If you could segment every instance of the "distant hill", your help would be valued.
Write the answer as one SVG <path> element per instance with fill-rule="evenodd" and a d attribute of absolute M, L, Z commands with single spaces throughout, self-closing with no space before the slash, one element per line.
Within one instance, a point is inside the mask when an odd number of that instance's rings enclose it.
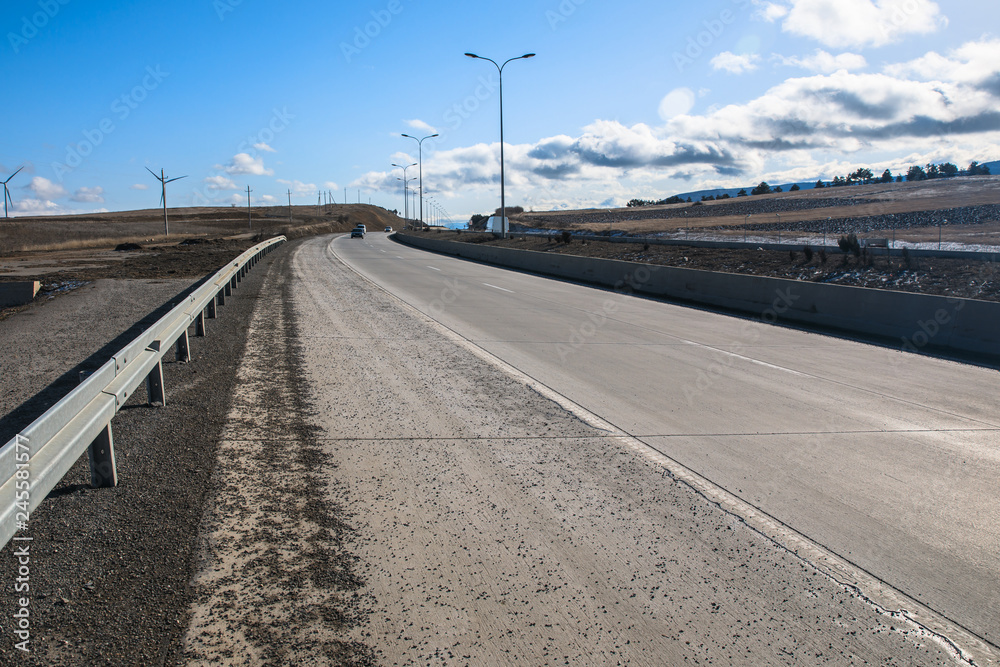
<path fill-rule="evenodd" d="M 756 183 L 742 187 L 732 188 L 722 188 L 702 190 L 683 193 L 678 195 L 683 200 L 690 198 L 692 202 L 699 201 L 704 197 L 711 196 L 717 198 L 722 195 L 727 194 L 734 198 L 741 189 L 745 189 L 749 193 L 756 185 Z M 797 184 L 801 190 L 806 190 L 813 189 L 817 180 L 823 180 L 828 186 L 831 179 L 818 177 L 809 181 L 805 181 L 796 183 L 784 183 L 778 184 L 784 192 L 788 192 L 793 185 Z M 1000 175 L 1000 160 L 983 163 L 981 164 L 989 168 L 992 175 Z M 773 190 L 776 185 L 770 184 Z"/>

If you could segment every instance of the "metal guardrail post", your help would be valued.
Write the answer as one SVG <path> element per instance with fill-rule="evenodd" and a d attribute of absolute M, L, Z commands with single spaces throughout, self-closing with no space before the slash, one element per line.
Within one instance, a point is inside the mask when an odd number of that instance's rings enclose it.
<path fill-rule="evenodd" d="M 88 454 L 91 476 L 91 485 L 95 488 L 107 488 L 117 486 L 117 473 L 114 449 L 112 427 L 110 421 L 88 448 Z"/>
<path fill-rule="evenodd" d="M 157 405 L 166 406 L 162 367 L 162 362 L 158 361 L 155 366 L 148 374 L 146 379 L 146 383 L 149 405 Z"/>
<path fill-rule="evenodd" d="M 205 322 L 206 316 L 206 312 L 207 308 L 200 310 L 196 316 L 195 321 L 195 337 L 204 337 L 206 334 Z"/>
<path fill-rule="evenodd" d="M 176 347 L 176 361 L 185 363 L 190 362 L 191 358 L 188 332 L 186 329 L 177 340 Z"/>

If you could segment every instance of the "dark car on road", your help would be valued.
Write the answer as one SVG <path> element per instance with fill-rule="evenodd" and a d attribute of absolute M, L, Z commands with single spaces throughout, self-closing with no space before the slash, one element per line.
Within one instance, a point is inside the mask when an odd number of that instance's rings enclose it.
<path fill-rule="evenodd" d="M 364 238 L 366 231 L 364 227 L 359 226 L 352 229 L 351 234 L 351 238 Z"/>

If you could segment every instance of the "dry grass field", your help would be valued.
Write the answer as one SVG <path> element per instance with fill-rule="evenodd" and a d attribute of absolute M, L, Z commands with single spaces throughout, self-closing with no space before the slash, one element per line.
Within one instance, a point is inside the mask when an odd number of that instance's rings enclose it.
<path fill-rule="evenodd" d="M 12 218 L 0 221 L 0 257 L 25 252 L 40 252 L 113 247 L 120 243 L 174 243 L 191 238 L 213 238 L 263 234 L 270 236 L 281 234 L 292 237 L 321 233 L 348 231 L 358 223 L 368 224 L 369 228 L 400 225 L 398 217 L 378 207 L 360 204 L 321 206 L 294 206 L 289 221 L 289 208 L 281 206 L 253 208 L 251 222 L 246 208 L 218 207 L 168 208 L 169 237 L 164 235 L 162 209 L 157 209 L 62 216 Z"/>

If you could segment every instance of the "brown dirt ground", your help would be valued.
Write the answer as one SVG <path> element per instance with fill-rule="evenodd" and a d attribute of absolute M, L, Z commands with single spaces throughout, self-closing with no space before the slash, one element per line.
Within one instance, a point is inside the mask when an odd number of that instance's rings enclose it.
<path fill-rule="evenodd" d="M 491 245 L 543 252 L 550 252 L 723 272 L 766 276 L 854 286 L 1000 301 L 1000 264 L 993 262 L 929 258 L 912 258 L 908 267 L 902 259 L 894 257 L 889 262 L 884 255 L 872 257 L 870 261 L 839 253 L 827 255 L 825 263 L 817 252 L 807 261 L 802 248 L 792 257 L 784 251 L 708 249 L 679 246 L 650 245 L 596 241 L 582 242 L 576 238 L 567 244 L 545 238 L 514 239 L 482 241 Z M 441 236 L 461 240 L 457 235 Z"/>
<path fill-rule="evenodd" d="M 235 209 L 171 209 L 171 236 L 136 237 L 135 227 L 162 227 L 161 212 L 154 210 L 30 219 L 16 218 L 0 226 L 0 282 L 38 280 L 41 284 L 40 297 L 59 294 L 97 279 L 137 279 L 200 278 L 212 274 L 248 248 L 268 238 L 283 234 L 289 239 L 327 233 L 346 232 L 359 223 L 378 230 L 400 223 L 397 217 L 377 207 L 365 205 L 341 205 L 325 207 L 294 207 L 317 210 L 302 213 L 296 209 L 294 223 L 289 225 L 286 219 L 267 218 L 262 214 L 254 220 L 258 226 L 254 232 L 241 231 L 246 222 L 246 212 Z M 113 249 L 120 243 L 137 243 L 141 249 L 120 252 Z M 0 320 L 19 309 L 0 309 Z M 10 251 L 10 247 L 24 247 L 28 250 Z M 129 225 L 130 233 L 122 225 Z"/>
<path fill-rule="evenodd" d="M 611 230 L 633 234 L 644 234 L 743 225 L 745 213 L 751 213 L 751 222 L 758 224 L 788 225 L 796 222 L 890 214 L 901 214 L 961 207 L 1000 204 L 1000 176 L 985 176 L 898 183 L 804 190 L 722 200 L 617 209 L 599 209 L 535 212 L 509 216 L 512 224 L 598 233 Z M 937 229 L 933 233 L 933 240 L 937 240 Z M 734 205 L 740 206 L 738 211 L 733 210 Z M 773 212 L 780 212 L 780 219 Z"/>

